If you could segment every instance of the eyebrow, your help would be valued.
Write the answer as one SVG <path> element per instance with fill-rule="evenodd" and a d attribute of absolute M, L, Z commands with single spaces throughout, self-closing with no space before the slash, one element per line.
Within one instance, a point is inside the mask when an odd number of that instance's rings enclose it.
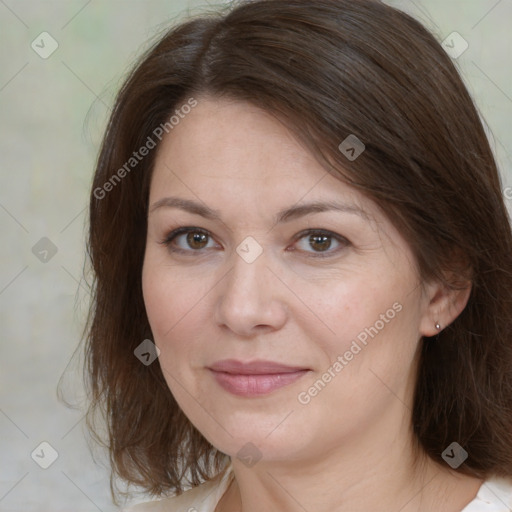
<path fill-rule="evenodd" d="M 337 211 L 357 215 L 361 217 L 366 221 L 370 221 L 370 216 L 363 210 L 354 205 L 332 201 L 317 201 L 305 204 L 293 206 L 280 211 L 273 218 L 275 224 L 287 222 L 314 213 L 329 211 Z M 220 211 L 212 209 L 200 203 L 187 199 L 176 197 L 166 197 L 154 203 L 150 208 L 149 214 L 160 208 L 178 208 L 193 214 L 199 215 L 207 219 L 215 221 L 222 221 Z"/>

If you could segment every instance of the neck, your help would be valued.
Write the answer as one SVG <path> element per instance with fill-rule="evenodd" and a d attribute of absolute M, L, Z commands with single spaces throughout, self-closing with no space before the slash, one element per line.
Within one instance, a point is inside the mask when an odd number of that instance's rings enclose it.
<path fill-rule="evenodd" d="M 306 511 L 325 512 L 359 512 L 396 510 L 402 512 L 458 512 L 474 498 L 483 481 L 455 473 L 448 467 L 440 466 L 423 454 L 418 454 L 412 441 L 414 437 L 408 426 L 411 420 L 404 418 L 403 423 L 394 427 L 380 423 L 372 429 L 337 446 L 323 447 L 323 451 L 285 461 L 263 459 L 249 469 L 237 458 L 232 459 L 235 478 L 230 488 L 217 507 L 216 512 L 259 512 L 263 510 L 278 510 L 284 512 L 302 512 Z M 388 418 L 397 417 L 390 414 Z"/>

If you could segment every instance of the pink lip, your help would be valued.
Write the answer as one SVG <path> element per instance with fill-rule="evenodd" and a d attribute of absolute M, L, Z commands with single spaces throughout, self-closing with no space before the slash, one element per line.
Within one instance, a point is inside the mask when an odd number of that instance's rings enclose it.
<path fill-rule="evenodd" d="M 247 397 L 264 395 L 289 384 L 295 381 L 310 371 L 308 368 L 300 367 L 294 367 L 270 361 L 255 361 L 247 363 L 235 360 L 224 360 L 211 365 L 209 369 L 221 387 L 233 394 Z"/>

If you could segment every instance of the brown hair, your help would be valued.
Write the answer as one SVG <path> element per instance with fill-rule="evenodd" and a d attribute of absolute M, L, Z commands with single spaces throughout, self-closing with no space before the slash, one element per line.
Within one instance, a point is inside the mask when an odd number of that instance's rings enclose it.
<path fill-rule="evenodd" d="M 452 61 L 432 35 L 413 18 L 380 2 L 369 0 L 258 0 L 237 5 L 231 10 L 192 19 L 173 28 L 141 58 L 119 92 L 100 152 L 91 195 L 88 249 L 95 277 L 93 299 L 86 328 L 86 351 L 91 400 L 87 423 L 94 432 L 93 412 L 103 411 L 107 423 L 109 452 L 113 473 L 155 495 L 168 491 L 181 493 L 186 485 L 195 485 L 214 476 L 226 461 L 226 455 L 216 450 L 192 425 L 173 398 L 158 364 L 144 365 L 134 356 L 134 350 L 145 338 L 153 339 L 143 303 L 141 275 L 145 246 L 149 186 L 156 151 L 151 151 L 117 182 L 111 180 L 141 146 L 165 124 L 177 107 L 193 97 L 225 97 L 248 101 L 281 119 L 332 174 L 363 192 L 381 207 L 411 246 L 422 280 L 439 279 L 452 286 L 471 278 L 472 290 L 466 309 L 436 337 L 422 340 L 413 413 L 413 428 L 419 445 L 429 457 L 443 464 L 441 453 L 455 440 L 470 454 L 457 471 L 473 476 L 512 475 L 512 235 L 495 161 L 476 109 Z M 363 154 L 351 162 L 337 147 L 351 133 L 367 146 Z"/>

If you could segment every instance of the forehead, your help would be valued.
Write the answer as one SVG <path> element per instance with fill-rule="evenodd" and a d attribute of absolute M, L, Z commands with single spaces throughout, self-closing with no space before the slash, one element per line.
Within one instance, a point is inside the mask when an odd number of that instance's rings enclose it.
<path fill-rule="evenodd" d="M 197 106 L 188 114 L 164 137 L 159 150 L 157 161 L 157 167 L 164 161 L 172 167 L 180 164 L 182 172 L 209 177 L 257 180 L 263 177 L 270 179 L 275 178 L 291 177 L 309 179 L 306 175 L 322 177 L 325 173 L 309 152 L 305 150 L 287 128 L 271 114 L 245 102 L 229 100 L 200 99 Z M 310 173 L 304 172 L 308 168 Z"/>
<path fill-rule="evenodd" d="M 253 198 L 270 206 L 274 199 L 288 203 L 306 200 L 331 199 L 350 200 L 369 211 L 374 210 L 376 205 L 357 191 L 328 173 L 315 158 L 279 120 L 271 114 L 249 103 L 234 100 L 201 98 L 195 108 L 181 120 L 163 139 L 159 147 L 152 180 L 151 198 L 155 199 L 166 189 L 190 195 L 195 193 L 201 195 L 200 199 L 218 197 L 220 201 Z"/>

